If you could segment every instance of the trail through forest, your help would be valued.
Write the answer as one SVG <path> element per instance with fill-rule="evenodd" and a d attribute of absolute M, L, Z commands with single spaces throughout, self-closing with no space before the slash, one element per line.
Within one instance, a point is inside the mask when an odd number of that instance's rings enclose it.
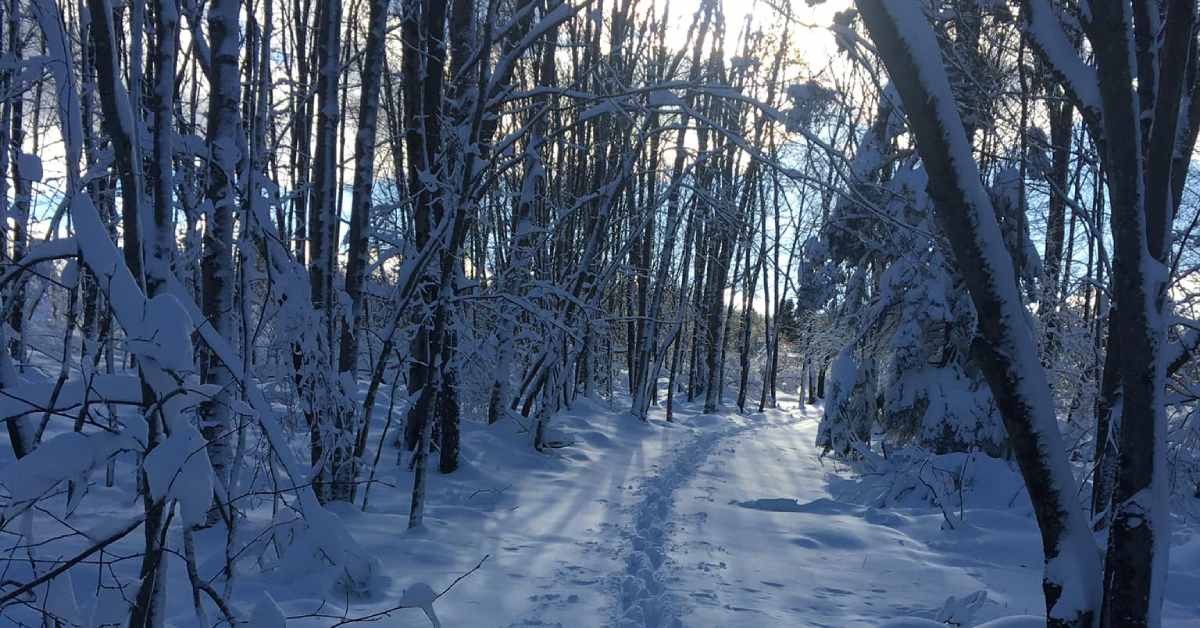
<path fill-rule="evenodd" d="M 582 399 L 550 422 L 551 449 L 541 453 L 523 445 L 531 436 L 528 424 L 514 420 L 491 426 L 464 423 L 462 469 L 451 475 L 434 474 L 429 489 L 436 496 L 421 527 L 405 531 L 413 474 L 405 464 L 380 466 L 380 484 L 367 511 L 343 505 L 335 510 L 347 530 L 376 563 L 370 594 L 330 597 L 328 574 L 305 560 L 286 558 L 261 573 L 244 570 L 232 608 L 250 618 L 265 608 L 291 628 L 375 618 L 387 626 L 419 628 L 432 625 L 420 608 L 394 609 L 425 586 L 438 592 L 455 583 L 433 606 L 443 625 L 471 628 L 587 627 L 656 628 L 765 626 L 864 628 L 904 628 L 952 625 L 978 627 L 995 619 L 1037 613 L 1041 603 L 1039 534 L 1020 478 L 1007 462 L 971 454 L 932 456 L 914 462 L 898 452 L 848 463 L 821 456 L 816 443 L 820 406 L 800 406 L 790 394 L 764 413 L 702 413 L 697 405 L 681 404 L 670 424 L 656 406 L 645 423 L 632 417 L 618 404 Z M 1190 527 L 1177 526 L 1163 624 L 1172 628 L 1199 628 L 1194 597 L 1200 542 Z M 183 568 L 169 570 L 169 626 L 194 625 Z M 209 557 L 221 543 L 221 529 L 197 530 L 196 545 Z M 84 616 L 99 617 L 120 606 L 81 598 Z M 106 492 L 108 508 L 121 513 L 134 507 Z M 251 551 L 270 538 L 268 526 L 248 540 Z M 117 553 L 136 549 L 136 538 L 114 544 Z M 384 444 L 385 460 L 399 453 L 391 442 Z M 220 565 L 205 559 L 202 572 L 214 573 Z M 256 628 L 283 625 L 250 622 Z"/>
<path fill-rule="evenodd" d="M 629 525 L 627 557 L 620 584 L 618 607 L 623 628 L 673 628 L 677 626 L 800 626 L 857 628 L 917 625 L 921 619 L 972 627 L 998 618 L 1038 614 L 1042 603 L 1037 529 L 1023 488 L 1016 474 L 983 458 L 967 463 L 962 509 L 947 513 L 933 505 L 902 506 L 904 473 L 873 473 L 822 458 L 814 444 L 821 410 L 788 402 L 789 410 L 740 417 L 686 416 L 683 421 L 702 431 L 686 444 L 669 451 L 638 492 Z M 1187 593 L 1173 586 L 1166 607 L 1171 626 L 1193 626 Z M 1188 551 L 1177 552 L 1175 583 L 1185 580 Z"/>
<path fill-rule="evenodd" d="M 672 532 L 677 526 L 672 515 L 678 491 L 695 481 L 700 470 L 724 441 L 755 427 L 754 423 L 722 425 L 721 419 L 712 415 L 701 415 L 693 419 L 693 425 L 708 425 L 710 429 L 701 432 L 684 445 L 669 453 L 665 462 L 646 479 L 639 491 L 638 500 L 631 510 L 631 522 L 623 537 L 627 545 L 625 570 L 620 579 L 618 610 L 621 626 L 630 628 L 649 627 L 673 628 L 680 625 L 681 593 L 671 590 L 671 581 L 678 567 L 670 558 Z"/>
<path fill-rule="evenodd" d="M 684 0 L 121 0 L 0 1 L 0 424 L 0 626 L 329 628 L 341 625 L 612 628 L 741 627 L 1200 628 L 1200 177 L 1200 5 L 1197 0 L 1093 2 L 1069 0 Z"/>
<path fill-rule="evenodd" d="M 638 490 L 624 538 L 626 557 L 618 588 L 617 624 L 625 628 L 673 628 L 677 626 L 805 626 L 874 627 L 899 617 L 957 619 L 968 625 L 998 616 L 1037 612 L 1040 599 L 1036 530 L 1027 516 L 992 512 L 971 531 L 943 530 L 943 514 L 930 508 L 880 510 L 858 502 L 871 493 L 870 478 L 860 478 L 850 469 L 821 458 L 814 444 L 819 411 L 790 406 L 792 411 L 736 417 L 686 414 L 681 421 L 700 431 L 689 441 L 669 451 Z"/>
<path fill-rule="evenodd" d="M 486 563 L 435 604 L 443 625 L 508 628 L 617 626 L 628 628 L 768 626 L 853 628 L 934 625 L 978 626 L 993 619 L 1039 612 L 1041 601 L 1038 532 L 1019 477 L 1006 463 L 980 456 L 966 460 L 962 495 L 940 495 L 947 502 L 964 499 L 965 507 L 942 509 L 927 494 L 950 461 L 936 458 L 914 469 L 875 459 L 851 466 L 820 455 L 814 444 L 821 408 L 798 405 L 790 395 L 778 411 L 706 414 L 689 404 L 678 408 L 674 423 L 667 423 L 656 407 L 645 424 L 604 403 L 582 400 L 552 423 L 553 440 L 561 446 L 546 455 L 515 446 L 530 435 L 519 423 L 468 427 L 464 432 L 464 467 L 458 474 L 434 476 L 429 490 L 439 495 L 420 530 L 397 533 L 407 515 L 406 491 L 380 491 L 369 512 L 340 511 L 352 534 L 380 561 L 380 596 L 351 602 L 346 616 L 359 617 L 391 607 L 416 580 L 428 581 L 436 591 L 488 555 Z M 1175 548 L 1165 614 L 1170 627 L 1198 626 L 1187 589 L 1198 548 L 1191 541 Z M 300 617 L 321 605 L 317 590 L 305 597 L 295 586 L 271 591 L 289 617 Z M 388 615 L 387 626 L 430 626 L 420 610 L 404 609 Z M 381 480 L 405 489 L 412 476 L 402 465 Z"/>

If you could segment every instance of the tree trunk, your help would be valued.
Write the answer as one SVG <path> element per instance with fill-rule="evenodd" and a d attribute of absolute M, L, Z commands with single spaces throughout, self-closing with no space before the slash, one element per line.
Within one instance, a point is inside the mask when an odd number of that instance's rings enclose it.
<path fill-rule="evenodd" d="M 350 315 L 342 319 L 339 361 L 339 381 L 356 381 L 359 346 L 359 329 L 366 323 L 363 290 L 368 259 L 368 230 L 374 185 L 374 169 L 376 130 L 379 108 L 381 77 L 384 62 L 388 0 L 371 0 L 365 56 L 361 79 L 360 109 L 355 144 L 355 164 L 349 232 L 349 247 L 345 282 L 351 310 Z M 362 422 L 358 427 L 353 459 L 359 459 L 365 451 L 369 426 Z M 351 502 L 355 491 L 356 484 L 351 484 Z"/>
<path fill-rule="evenodd" d="M 238 20 L 240 5 L 239 0 L 218 0 L 210 7 L 208 17 L 210 39 L 212 47 L 210 100 L 207 135 L 211 151 L 207 195 L 212 207 L 211 218 L 206 226 L 202 245 L 201 264 L 206 270 L 202 279 L 202 311 L 216 331 L 226 338 L 234 337 L 234 261 L 233 242 L 236 183 L 234 178 L 241 155 L 235 138 L 240 131 L 238 52 L 240 35 Z M 209 456 L 218 482 L 227 484 L 232 452 L 231 443 L 232 413 L 229 405 L 224 399 L 214 399 L 201 405 L 201 431 L 208 443 Z M 233 378 L 228 369 L 211 350 L 204 349 L 201 354 L 201 381 L 231 392 Z"/>
<path fill-rule="evenodd" d="M 12 313 L 7 324 L 17 332 L 13 338 L 8 338 L 6 329 L 0 329 L 0 389 L 20 385 L 16 369 L 21 367 L 24 359 L 24 344 L 19 331 L 24 319 L 24 290 L 22 281 L 17 281 L 15 285 L 5 291 L 4 298 L 13 300 Z M 3 111 L 0 123 L 0 206 L 3 210 L 0 220 L 6 225 L 8 220 L 7 201 L 7 179 L 8 163 L 11 154 L 20 152 L 20 128 L 23 124 L 20 108 L 23 96 L 17 95 L 14 101 L 3 103 Z M 34 428 L 29 417 L 12 417 L 5 423 L 15 457 L 19 459 L 28 454 L 34 447 Z M 7 7 L 7 17 L 8 49 L 15 59 L 20 59 L 21 40 L 19 36 L 20 17 L 18 0 L 11 0 Z M 0 228 L 0 257 L 7 261 L 15 261 L 23 254 L 24 221 L 14 208 L 13 216 L 22 234 L 13 233 L 11 255 L 4 246 L 5 229 Z M 4 85 L 6 92 L 9 85 L 11 72 L 4 72 Z M 13 181 L 19 197 L 21 188 L 18 181 Z M 19 176 L 15 162 L 13 168 L 14 180 Z"/>
<path fill-rule="evenodd" d="M 1041 530 L 1045 563 L 1043 582 L 1048 624 L 1055 628 L 1082 628 L 1090 625 L 1099 601 L 1099 556 L 1088 526 L 1076 502 L 1074 482 L 1057 424 L 1046 375 L 1041 367 L 1008 255 L 990 202 L 970 153 L 966 134 L 952 98 L 946 74 L 931 29 L 917 2 L 890 4 L 880 0 L 856 0 L 861 14 L 904 104 L 929 181 L 928 187 L 940 225 L 946 234 L 977 311 L 980 336 L 973 342 L 973 352 L 984 372 L 1002 416 Z M 1060 599 L 1072 600 L 1069 606 L 1058 607 Z"/>
<path fill-rule="evenodd" d="M 1170 515 L 1167 509 L 1165 367 L 1161 358 L 1165 332 L 1163 317 L 1166 277 L 1157 270 L 1167 262 L 1169 226 L 1175 214 L 1170 185 L 1184 66 L 1193 39 L 1194 3 L 1184 0 L 1169 1 L 1161 69 L 1149 87 L 1144 67 L 1138 74 L 1138 90 L 1157 89 L 1149 106 L 1132 98 L 1129 87 L 1134 81 L 1128 34 L 1147 28 L 1146 7 L 1135 4 L 1133 25 L 1129 13 L 1114 5 L 1097 6 L 1091 27 L 1100 90 L 1113 245 L 1113 297 L 1119 311 L 1114 324 L 1121 343 L 1118 367 L 1122 390 L 1121 419 L 1117 434 L 1118 450 L 1117 473 L 1112 500 L 1113 513 L 1104 572 L 1105 590 L 1101 626 L 1159 626 L 1169 538 Z M 1155 122 L 1145 144 L 1143 122 Z"/>
<path fill-rule="evenodd" d="M 334 278 L 337 271 L 338 179 L 336 170 L 339 122 L 341 115 L 338 96 L 341 54 L 342 0 L 326 0 L 320 4 L 317 50 L 317 138 L 313 166 L 313 191 L 308 223 L 310 288 L 313 309 L 320 328 L 315 331 L 320 348 L 328 350 L 331 360 L 335 345 L 334 326 L 337 297 L 334 288 Z M 353 411 L 346 397 L 353 391 L 343 390 L 341 380 L 320 387 L 326 390 L 309 391 L 312 396 L 310 425 L 321 441 L 323 473 L 329 484 L 324 491 L 325 499 L 344 501 L 351 500 L 355 469 L 352 454 L 358 432 L 352 427 Z M 316 370 L 333 368 L 334 364 L 310 364 Z"/>
<path fill-rule="evenodd" d="M 1065 101 L 1055 105 L 1050 105 L 1050 128 L 1051 170 L 1048 176 L 1058 193 L 1052 192 L 1049 197 L 1044 254 L 1044 274 L 1041 289 L 1041 301 L 1038 307 L 1044 333 L 1043 364 L 1048 366 L 1052 364 L 1058 341 L 1056 335 L 1057 321 L 1055 313 L 1058 303 L 1058 288 L 1063 258 L 1066 200 L 1063 195 L 1067 193 L 1072 130 L 1073 106 Z"/>

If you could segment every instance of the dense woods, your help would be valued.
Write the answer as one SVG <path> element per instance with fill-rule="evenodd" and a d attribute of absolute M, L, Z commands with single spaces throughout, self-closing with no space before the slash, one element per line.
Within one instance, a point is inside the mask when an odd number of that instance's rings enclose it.
<path fill-rule="evenodd" d="M 972 454 L 1013 462 L 1025 484 L 1042 541 L 1047 626 L 1160 626 L 1172 519 L 1200 495 L 1198 187 L 1189 167 L 1200 128 L 1198 10 L 1193 0 L 1071 1 L 881 0 L 763 4 L 753 11 L 716 0 L 86 0 L 0 1 L 1 407 L 11 451 L 3 461 L 1 617 L 25 625 L 232 625 L 285 615 L 252 600 L 250 583 L 282 570 L 324 572 L 329 605 L 302 618 L 350 620 L 349 600 L 376 596 L 380 557 L 363 549 L 343 521 L 371 515 L 380 495 L 404 492 L 406 528 L 422 529 L 436 475 L 463 473 L 466 428 L 515 425 L 526 448 L 548 457 L 572 447 L 555 420 L 585 400 L 617 408 L 630 430 L 694 406 L 705 414 L 766 412 L 788 399 L 820 410 L 817 447 L 840 464 Z M 110 621 L 84 617 L 83 591 L 92 591 Z M 434 608 L 432 591 L 381 606 Z"/>

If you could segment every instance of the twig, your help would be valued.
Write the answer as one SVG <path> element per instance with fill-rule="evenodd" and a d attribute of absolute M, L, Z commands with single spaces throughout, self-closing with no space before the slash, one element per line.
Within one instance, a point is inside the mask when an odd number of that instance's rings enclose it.
<path fill-rule="evenodd" d="M 339 619 L 337 623 L 332 624 L 329 628 L 334 628 L 355 623 L 376 621 L 389 616 L 393 612 L 404 609 L 413 608 L 421 608 L 423 605 L 401 604 L 380 611 L 357 617 L 347 617 L 329 614 L 323 614 L 316 612 L 304 615 L 286 617 L 288 620 L 310 618 L 316 618 Z M 483 556 L 473 568 L 460 575 L 451 582 L 440 592 L 436 594 L 430 604 L 445 595 L 460 582 L 481 568 L 491 554 Z"/>
<path fill-rule="evenodd" d="M 62 574 L 91 555 L 123 537 L 141 525 L 145 516 L 139 516 L 134 518 L 121 528 L 105 537 L 73 558 L 63 562 L 60 566 L 52 570 L 16 589 L 0 597 L 0 607 L 12 600 L 32 590 L 38 586 Z"/>

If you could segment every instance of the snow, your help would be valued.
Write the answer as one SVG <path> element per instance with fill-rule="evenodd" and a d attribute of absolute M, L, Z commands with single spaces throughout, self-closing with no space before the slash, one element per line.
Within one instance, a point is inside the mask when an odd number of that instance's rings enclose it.
<path fill-rule="evenodd" d="M 45 39 L 49 60 L 46 65 L 54 76 L 54 86 L 56 93 L 57 113 L 65 142 L 65 160 L 68 165 L 68 172 L 77 167 L 81 160 L 83 137 L 82 123 L 77 95 L 75 91 L 72 55 L 68 48 L 63 18 L 58 3 L 52 0 L 39 0 L 33 3 L 33 10 Z"/>
<path fill-rule="evenodd" d="M 815 448 L 816 412 L 811 410 L 792 421 L 769 423 L 728 443 L 680 497 L 682 572 L 688 574 L 678 585 L 692 594 L 692 612 L 685 618 L 684 625 L 787 625 L 798 619 L 808 626 L 876 627 L 891 619 L 909 616 L 930 620 L 947 604 L 947 595 L 966 596 L 980 590 L 994 590 L 982 617 L 995 617 L 1004 605 L 1041 605 L 1036 548 L 991 555 L 963 545 L 991 543 L 993 551 L 1008 544 L 1011 533 L 994 539 L 981 532 L 943 531 L 940 511 L 927 507 L 876 507 L 876 487 L 819 455 Z M 1034 578 L 1024 583 L 1003 573 L 1022 563 Z M 1013 523 L 1012 516 L 994 522 L 967 514 L 998 533 Z"/>
<path fill-rule="evenodd" d="M 597 56 L 567 89 L 514 71 L 581 52 L 578 28 L 552 37 L 588 3 L 530 4 L 487 25 L 476 87 L 447 80 L 448 112 L 488 102 L 472 119 L 517 128 L 527 99 L 553 104 L 548 124 L 612 125 L 634 134 L 607 148 L 567 135 L 548 143 L 520 128 L 501 141 L 490 164 L 467 123 L 445 129 L 450 166 L 420 172 L 417 184 L 442 196 L 446 217 L 420 252 L 384 212 L 404 215 L 400 173 L 377 200 L 378 282 L 366 288 L 384 305 L 361 322 L 368 369 L 381 339 L 403 360 L 428 264 L 455 259 L 472 278 L 443 282 L 438 295 L 450 304 L 463 415 L 460 469 L 428 477 L 422 524 L 406 530 L 414 476 L 405 451 L 383 436 L 413 400 L 385 383 L 371 415 L 372 502 L 321 504 L 312 486 L 321 473 L 304 410 L 361 406 L 361 370 L 325 371 L 339 344 L 311 307 L 309 272 L 276 220 L 303 190 L 275 173 L 259 172 L 246 138 L 264 136 L 283 153 L 298 135 L 263 123 L 294 114 L 295 106 L 265 98 L 245 134 L 233 121 L 203 135 L 160 136 L 164 169 L 182 166 L 180 184 L 211 162 L 233 174 L 246 211 L 237 213 L 238 315 L 244 325 L 201 313 L 191 282 L 171 276 L 171 233 L 145 225 L 147 283 L 129 271 L 107 202 L 134 190 L 83 187 L 113 174 L 113 142 L 92 142 L 101 128 L 133 140 L 135 168 L 149 135 L 140 86 L 141 30 L 127 51 L 130 81 L 99 86 L 111 120 L 99 120 L 72 43 L 97 16 L 111 40 L 113 7 L 63 16 L 59 0 L 31 0 L 45 56 L 0 58 L 18 93 L 53 89 L 59 121 L 33 155 L 13 150 L 12 169 L 37 185 L 38 212 L 57 212 L 48 226 L 34 215 L 36 241 L 20 262 L 0 271 L 4 286 L 23 272 L 40 288 L 16 340 L 29 356 L 0 356 L 0 418 L 21 441 L 37 426 L 36 448 L 19 460 L 0 447 L 0 538 L 7 538 L 0 624 L 40 625 L 46 612 L 64 625 L 97 626 L 127 623 L 155 502 L 166 507 L 162 628 L 219 623 L 265 628 L 343 625 L 662 628 L 748 626 L 1019 628 L 1044 625 L 1042 575 L 1067 586 L 1055 615 L 1097 606 L 1100 553 L 1078 503 L 1087 500 L 1085 459 L 1086 434 L 1068 450 L 1033 339 L 1037 329 L 1021 299 L 1009 255 L 1023 254 L 1037 275 L 1031 240 L 1010 238 L 1021 170 L 993 163 L 990 190 L 973 161 L 923 1 L 885 0 L 931 99 L 910 105 L 942 121 L 963 217 L 978 230 L 976 262 L 993 271 L 984 283 L 995 295 L 1016 397 L 1034 410 L 1033 435 L 1048 462 L 1055 509 L 1071 512 L 1062 555 L 1046 564 L 1029 497 L 1009 455 L 992 398 L 964 357 L 940 362 L 925 346 L 944 331 L 945 356 L 965 356 L 976 314 L 940 245 L 925 168 L 913 150 L 896 88 L 863 84 L 862 100 L 839 87 L 836 66 L 818 82 L 793 74 L 795 59 L 779 58 L 789 82 L 760 82 L 770 34 L 737 55 L 714 45 L 702 77 L 698 43 L 688 82 L 679 80 L 684 56 L 641 47 L 630 67 Z M 650 278 L 625 261 L 644 226 L 671 238 L 645 269 L 659 269 L 653 287 L 679 311 L 689 284 L 671 277 L 682 214 L 661 224 L 630 182 L 684 207 L 712 239 L 713 217 L 763 204 L 753 180 L 738 204 L 746 158 L 794 180 L 779 194 L 803 196 L 785 228 L 775 214 L 775 263 L 787 232 L 802 243 L 816 189 L 823 209 L 842 219 L 869 210 L 902 233 L 863 245 L 913 252 L 858 258 L 815 236 L 803 246 L 809 276 L 795 287 L 789 306 L 807 344 L 786 346 L 787 361 L 829 365 L 829 408 L 803 405 L 785 392 L 782 407 L 757 413 L 707 412 L 677 398 L 673 423 L 653 399 L 672 341 L 683 345 L 686 318 L 653 306 L 626 321 L 607 304 L 616 282 Z M 1153 565 L 1164 625 L 1199 628 L 1200 499 L 1163 481 L 1121 506 L 1172 514 L 1153 529 L 1165 537 Z M 637 349 L 613 344 L 625 323 L 639 327 L 652 376 L 633 394 L 622 390 L 619 358 L 607 365 L 608 399 L 592 398 L 593 372 L 573 400 L 574 371 L 547 368 L 542 406 L 532 418 L 506 412 L 497 425 L 482 425 L 477 404 L 499 375 L 503 402 L 530 362 L 570 365 L 585 346 L 590 363 Z M 241 93 L 230 59 L 272 28 L 240 36 L 238 2 L 222 0 L 206 8 L 186 1 L 191 45 L 210 88 Z M 1052 1 L 1028 1 L 1025 29 L 1092 122 L 1100 106 L 1096 72 L 1068 41 Z M 600 148 L 619 152 L 601 178 L 561 195 L 542 159 Z M 196 262 L 190 247 L 219 213 L 200 186 L 184 185 L 177 199 L 189 222 L 181 276 Z M 713 140 L 711 153 L 678 150 L 680 176 L 660 191 L 641 157 L 678 129 L 677 150 Z M 772 132 L 769 151 L 745 135 L 746 124 L 786 124 L 830 162 L 791 169 L 793 139 Z M 197 406 L 205 400 L 230 409 L 229 449 L 238 451 L 228 480 L 213 478 L 224 459 Z M 864 300 L 844 336 L 818 348 L 807 343 L 815 316 Z M 822 140 L 832 116 L 853 118 L 881 103 L 884 117 L 857 143 L 862 118 Z M 483 254 L 439 255 L 465 226 L 483 236 Z M 500 248 L 509 237 L 537 242 L 511 255 L 519 290 L 509 290 Z M 620 35 L 616 14 L 589 10 L 584 33 Z M 740 250 L 767 270 L 767 205 L 763 205 L 761 241 Z M 202 385 L 196 355 L 222 364 L 220 384 Z M 335 44 L 319 69 L 325 86 L 342 71 Z M 653 38 L 657 24 L 636 11 L 628 35 Z M 839 45 L 853 46 L 853 13 L 841 12 Z M 506 197 L 530 211 L 514 228 L 504 217 Z M 330 296 L 342 322 L 360 322 L 341 293 Z M 16 596 L 12 589 L 69 564 L 71 569 Z M 721 371 L 703 372 L 711 409 Z M 1141 272 L 1165 285 L 1171 269 L 1153 264 Z M 479 317 L 498 312 L 505 319 L 498 335 Z M 719 181 L 702 171 L 711 157 L 723 163 Z M 449 41 L 451 67 L 460 60 L 457 29 Z M 556 270 L 563 245 L 576 269 Z M 308 90 L 281 77 L 292 99 Z M 472 221 L 491 207 L 496 226 Z M 704 111 L 691 111 L 687 94 L 700 95 Z M 276 68 L 271 46 L 263 47 L 263 63 Z M 204 41 L 206 11 L 215 48 Z M 337 27 L 340 9 L 321 18 Z M 550 245 L 554 261 L 532 251 Z"/>
<path fill-rule="evenodd" d="M 700 415 L 681 421 L 687 425 L 701 426 L 708 429 L 673 454 L 671 460 L 646 478 L 639 490 L 640 495 L 632 510 L 632 524 L 625 534 L 628 544 L 624 573 L 618 582 L 620 588 L 616 619 L 621 627 L 659 626 L 672 627 L 681 625 L 678 615 L 681 604 L 678 593 L 668 591 L 666 586 L 674 568 L 667 561 L 667 537 L 672 526 L 675 492 L 691 479 L 722 438 L 749 427 L 711 415 Z"/>
<path fill-rule="evenodd" d="M 961 620 L 960 626 L 1041 626 L 1029 617 L 1042 607 L 1040 538 L 1019 478 L 1009 463 L 974 453 L 935 457 L 924 477 L 964 478 L 962 496 L 948 489 L 930 492 L 903 471 L 914 463 L 899 454 L 849 465 L 821 457 L 815 445 L 821 407 L 799 407 L 793 397 L 783 394 L 784 409 L 757 414 L 705 414 L 686 404 L 676 407 L 676 423 L 664 423 L 662 408 L 652 407 L 647 424 L 629 418 L 626 403 L 582 400 L 553 420 L 551 438 L 569 444 L 546 455 L 532 450 L 522 424 L 512 419 L 493 426 L 463 423 L 463 467 L 453 475 L 431 474 L 424 527 L 404 532 L 412 474 L 403 466 L 382 465 L 368 513 L 342 505 L 308 513 L 311 519 L 270 530 L 270 521 L 252 510 L 238 533 L 248 555 L 261 554 L 272 537 L 285 540 L 282 560 L 242 561 L 232 605 L 254 628 L 329 626 L 332 620 L 304 615 L 361 617 L 386 611 L 380 625 L 402 627 L 621 626 L 635 628 L 686 626 L 836 626 L 840 628 L 946 626 L 935 618 Z M 213 491 L 189 465 L 206 463 L 200 433 L 190 428 L 175 431 L 146 460 L 153 495 L 177 497 L 184 522 L 202 522 Z M 32 456 L 0 468 L 7 490 L 47 488 L 35 479 L 82 472 L 117 444 L 97 437 L 67 433 L 49 439 Z M 1200 561 L 1200 544 L 1190 530 L 1179 530 L 1165 609 L 1166 626 L 1200 627 L 1194 595 Z M 126 607 L 119 596 L 94 594 L 95 567 L 83 567 L 72 581 L 80 617 L 121 617 Z M 182 566 L 174 560 L 168 572 L 168 626 L 193 626 L 190 592 Z M 202 577 L 219 572 L 225 531 L 220 526 L 195 532 Z M 126 489 L 95 488 L 88 508 L 121 522 L 141 508 L 121 496 Z M 373 558 L 368 571 L 340 580 L 327 562 L 357 563 L 337 554 L 356 551 Z M 141 541 L 135 532 L 113 546 L 112 552 L 136 551 Z M 486 562 L 439 598 L 438 593 L 486 557 Z M 947 500 L 958 525 L 949 529 L 939 499 Z M 371 587 L 357 592 L 343 586 L 366 579 Z M 88 536 L 111 534 L 112 525 Z M 397 455 L 389 444 L 384 459 Z"/>
<path fill-rule="evenodd" d="M 157 363 L 166 369 L 181 373 L 193 372 L 196 368 L 192 359 L 193 351 L 191 339 L 191 320 L 179 300 L 173 294 L 160 294 L 149 300 L 142 320 L 135 330 L 128 342 L 130 351 L 138 355 L 154 359 Z"/>
<path fill-rule="evenodd" d="M 728 434 L 676 495 L 671 518 L 674 531 L 667 542 L 674 575 L 666 589 L 688 599 L 683 626 L 790 625 L 854 628 L 946 626 L 934 618 L 954 616 L 965 626 L 1009 627 L 1044 626 L 1044 618 L 1035 617 L 1042 608 L 1040 539 L 1018 473 L 1007 463 L 978 455 L 976 478 L 967 491 L 962 526 L 947 530 L 940 508 L 917 501 L 885 501 L 899 476 L 822 460 L 814 447 L 819 409 L 811 408 L 788 419 L 776 415 L 751 429 Z M 1200 626 L 1193 598 L 1184 584 L 1168 592 L 1164 626 Z M 1189 558 L 1172 565 L 1172 582 L 1200 561 L 1200 545 L 1189 540 Z"/>
<path fill-rule="evenodd" d="M 265 591 L 261 593 L 261 598 L 250 616 L 248 624 L 249 628 L 286 628 L 286 618 L 282 610 L 270 595 Z"/>
<path fill-rule="evenodd" d="M 664 88 L 650 90 L 647 97 L 647 104 L 652 107 L 674 107 L 687 108 L 687 103 L 670 89 Z"/>
<path fill-rule="evenodd" d="M 580 115 L 580 121 L 587 121 L 602 116 L 619 113 L 622 109 L 616 100 L 605 100 L 584 110 Z"/>
<path fill-rule="evenodd" d="M 43 177 L 43 168 L 41 159 L 36 155 L 25 153 L 19 153 L 16 158 L 16 162 L 22 179 L 26 179 L 30 181 L 37 182 L 41 181 Z"/>
<path fill-rule="evenodd" d="M 429 582 L 436 591 L 490 553 L 485 565 L 435 604 L 444 626 L 801 626 L 876 627 L 901 616 L 920 618 L 896 626 L 947 625 L 931 621 L 957 600 L 988 592 L 965 626 L 1007 616 L 1035 613 L 1042 607 L 1040 539 L 1026 498 L 1012 502 L 1021 482 L 1010 465 L 982 457 L 976 461 L 978 494 L 968 498 L 963 527 L 946 531 L 941 510 L 925 503 L 877 505 L 875 498 L 894 475 L 868 475 L 819 457 L 814 443 L 819 407 L 800 411 L 789 397 L 786 410 L 756 415 L 706 414 L 680 407 L 676 424 L 663 423 L 661 409 L 653 408 L 647 425 L 631 421 L 622 407 L 584 400 L 554 421 L 555 437 L 573 444 L 548 456 L 530 452 L 517 424 L 464 425 L 464 468 L 453 476 L 431 476 L 431 500 L 423 531 L 398 533 L 406 516 L 405 490 L 375 492 L 370 513 L 338 511 L 369 554 L 389 557 L 381 566 L 382 599 L 351 605 L 358 616 L 409 601 L 412 587 Z M 317 603 L 293 592 L 273 593 L 290 616 L 311 612 Z M 1182 621 L 1191 596 L 1184 586 L 1168 595 L 1168 617 Z M 390 614 L 387 626 L 429 626 L 429 621 L 418 609 Z M 407 488 L 409 473 L 399 470 L 385 479 Z M 992 626 L 1026 626 L 1020 618 Z M 1200 560 L 1200 544 L 1188 554 Z M 299 620 L 288 625 L 323 625 Z"/>
<path fill-rule="evenodd" d="M 1030 0 L 1026 5 L 1027 11 L 1021 12 L 1026 18 L 1025 30 L 1046 57 L 1056 73 L 1061 76 L 1083 108 L 1096 112 L 1100 111 L 1101 103 L 1098 79 L 1096 70 L 1083 62 L 1079 54 L 1068 40 L 1056 11 L 1049 0 Z"/>
<path fill-rule="evenodd" d="M 84 402 L 85 394 L 92 400 L 104 399 L 113 403 L 141 403 L 140 383 L 136 376 L 95 374 L 84 380 L 69 380 L 60 386 L 54 380 L 24 381 L 20 387 L 5 391 L 6 395 L 0 396 L 0 417 L 5 419 L 46 410 L 49 406 L 56 389 L 58 390 L 54 410 L 65 413 Z"/>
<path fill-rule="evenodd" d="M 1045 628 L 1047 621 L 1042 617 L 1027 615 L 1021 616 L 1014 616 L 997 619 L 980 625 L 978 628 Z"/>
<path fill-rule="evenodd" d="M 43 497 L 66 479 L 85 481 L 88 473 L 115 451 L 133 445 L 121 436 L 107 434 L 87 435 L 71 432 L 55 436 L 45 441 L 30 454 L 6 467 L 0 474 L 0 482 L 8 489 L 9 501 L 3 515 L 4 520 L 10 520 L 18 513 L 23 512 L 37 499 Z"/>
<path fill-rule="evenodd" d="M 49 615 L 69 624 L 79 623 L 80 615 L 79 605 L 75 593 L 73 580 L 68 571 L 63 578 L 53 580 L 46 585 L 43 599 L 47 602 L 46 610 Z"/>
<path fill-rule="evenodd" d="M 203 523 L 212 500 L 213 490 L 213 470 L 205 447 L 206 442 L 198 430 L 191 426 L 184 426 L 173 433 L 147 455 L 144 464 L 152 497 L 157 500 L 172 497 L 178 500 L 181 520 L 186 526 L 195 526 Z"/>
<path fill-rule="evenodd" d="M 400 604 L 404 606 L 421 609 L 435 628 L 441 628 L 441 624 L 433 605 L 438 596 L 427 583 L 417 582 L 405 589 L 400 598 Z"/>

